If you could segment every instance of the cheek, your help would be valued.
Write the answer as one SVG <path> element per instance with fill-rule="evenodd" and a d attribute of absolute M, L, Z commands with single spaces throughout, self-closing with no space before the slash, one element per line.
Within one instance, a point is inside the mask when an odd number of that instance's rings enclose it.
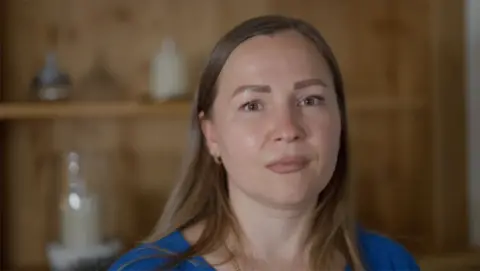
<path fill-rule="evenodd" d="M 235 161 L 240 157 L 246 157 L 254 155 L 257 155 L 257 153 L 264 140 L 264 125 L 262 125 L 257 121 L 232 121 L 225 123 L 222 144 L 222 148 L 226 153 L 227 155 L 232 156 Z"/>
<path fill-rule="evenodd" d="M 326 155 L 333 151 L 335 155 L 335 152 L 338 148 L 338 144 L 340 136 L 341 128 L 341 123 L 340 118 L 338 113 L 334 112 L 325 112 L 322 114 L 318 114 L 309 118 L 306 123 L 308 123 L 308 129 L 311 134 L 310 139 L 313 146 L 314 144 L 316 148 L 321 150 Z"/>

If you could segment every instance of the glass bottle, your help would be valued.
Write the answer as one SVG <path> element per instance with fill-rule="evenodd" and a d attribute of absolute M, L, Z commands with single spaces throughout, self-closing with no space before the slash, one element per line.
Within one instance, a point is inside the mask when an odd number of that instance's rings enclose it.
<path fill-rule="evenodd" d="M 45 63 L 44 67 L 40 70 L 31 83 L 31 88 L 32 94 L 36 100 L 47 101 L 52 101 L 65 100 L 68 98 L 71 91 L 72 84 L 69 75 L 61 71 L 60 70 L 57 63 L 57 58 L 55 52 L 51 52 L 46 55 L 45 59 Z"/>
<path fill-rule="evenodd" d="M 61 242 L 64 247 L 69 250 L 85 250 L 91 247 L 95 247 L 101 243 L 101 235 L 99 219 L 99 200 L 97 195 L 90 190 L 84 177 L 81 171 L 80 155 L 73 151 L 66 154 L 64 168 L 65 172 L 64 177 L 64 187 L 61 199 Z"/>

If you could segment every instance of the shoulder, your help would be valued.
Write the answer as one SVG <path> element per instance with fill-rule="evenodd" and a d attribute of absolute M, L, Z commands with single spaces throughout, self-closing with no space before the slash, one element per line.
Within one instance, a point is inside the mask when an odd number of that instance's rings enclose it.
<path fill-rule="evenodd" d="M 181 232 L 175 231 L 169 235 L 155 242 L 149 243 L 144 243 L 132 249 L 117 259 L 110 267 L 107 271 L 136 271 L 140 270 L 145 271 L 154 271 L 158 270 L 168 263 L 169 257 L 170 256 L 180 253 L 185 252 L 189 247 L 188 243 L 183 238 Z M 168 270 L 175 271 L 186 271 L 191 270 L 186 263 Z"/>
<path fill-rule="evenodd" d="M 402 271 L 418 271 L 420 270 L 414 258 L 405 247 L 389 238 L 378 234 L 362 230 L 359 235 L 359 243 L 367 269 L 373 271 L 381 270 Z"/>

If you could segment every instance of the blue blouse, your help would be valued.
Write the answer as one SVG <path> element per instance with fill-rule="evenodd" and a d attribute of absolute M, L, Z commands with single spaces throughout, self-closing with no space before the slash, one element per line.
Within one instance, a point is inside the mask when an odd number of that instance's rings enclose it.
<path fill-rule="evenodd" d="M 364 231 L 360 231 L 359 236 L 360 245 L 364 255 L 365 268 L 370 271 L 420 271 L 420 270 L 411 254 L 401 245 L 385 237 Z M 180 253 L 186 251 L 190 246 L 183 236 L 182 232 L 176 231 L 171 234 L 153 243 L 139 245 L 119 258 L 107 271 L 159 271 L 166 260 L 164 256 L 170 253 Z M 202 256 L 197 256 L 187 260 L 176 267 L 171 271 L 215 271 L 215 268 L 208 264 Z M 351 269 L 348 265 L 344 271 L 350 271 Z"/>

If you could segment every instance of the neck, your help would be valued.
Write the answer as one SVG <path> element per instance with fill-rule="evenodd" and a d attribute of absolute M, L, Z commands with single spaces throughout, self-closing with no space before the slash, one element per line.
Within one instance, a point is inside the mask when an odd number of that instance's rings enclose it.
<path fill-rule="evenodd" d="M 248 197 L 239 191 L 230 191 L 231 206 L 239 224 L 240 230 L 240 236 L 243 247 L 241 248 L 243 256 L 257 260 L 270 262 L 279 260 L 293 262 L 291 261 L 305 260 L 306 240 L 306 234 L 308 233 L 311 221 L 311 216 L 315 207 L 315 202 L 313 201 L 309 204 L 304 204 L 296 206 L 271 206 L 252 199 Z"/>

